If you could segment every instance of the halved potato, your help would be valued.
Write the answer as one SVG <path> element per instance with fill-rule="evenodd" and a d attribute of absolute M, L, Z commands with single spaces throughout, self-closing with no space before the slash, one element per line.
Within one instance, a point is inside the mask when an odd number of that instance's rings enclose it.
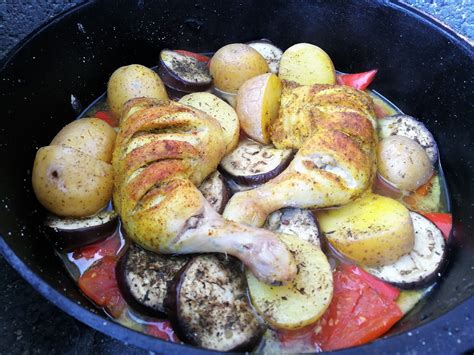
<path fill-rule="evenodd" d="M 213 94 L 206 92 L 199 92 L 186 95 L 179 100 L 180 103 L 188 105 L 198 109 L 204 112 L 217 120 L 220 124 L 223 131 L 224 140 L 226 145 L 226 154 L 235 149 L 238 143 L 239 137 L 239 119 L 234 109 L 228 104 Z"/>
<path fill-rule="evenodd" d="M 91 215 L 106 206 L 112 196 L 113 184 L 113 176 L 112 165 L 97 159 L 76 149 L 58 145 L 39 148 L 34 163 L 32 175 L 32 185 L 37 198 L 44 207 L 58 216 L 71 217 L 83 217 Z"/>
<path fill-rule="evenodd" d="M 280 62 L 279 75 L 280 79 L 295 82 L 302 85 L 327 84 L 336 84 L 336 79 L 335 68 L 328 54 L 320 48 L 314 45 L 306 43 L 300 43 L 294 45 L 286 50 L 283 54 Z"/>
<path fill-rule="evenodd" d="M 62 145 L 74 148 L 97 159 L 110 163 L 111 162 L 116 134 L 115 130 L 108 124 L 104 121 L 98 118 L 81 118 L 83 119 L 76 120 L 63 127 L 59 133 L 55 136 L 50 145 Z"/>
<path fill-rule="evenodd" d="M 214 85 L 220 90 L 231 93 L 236 93 L 241 85 L 247 80 L 253 77 L 264 73 L 269 72 L 269 67 L 263 56 L 253 48 L 248 45 L 240 43 L 235 43 L 224 46 L 217 51 L 211 59 L 209 69 L 214 81 Z"/>
<path fill-rule="evenodd" d="M 270 124 L 278 115 L 282 87 L 280 79 L 274 74 L 270 73 L 266 73 L 247 80 L 240 88 L 237 95 L 236 111 L 239 118 L 241 127 L 249 137 L 263 144 L 270 144 Z"/>
<path fill-rule="evenodd" d="M 412 221 L 408 209 L 396 200 L 373 194 L 368 194 L 359 199 L 340 208 L 316 212 L 321 230 L 333 247 L 345 256 L 359 263 L 369 266 L 377 266 L 390 264 L 411 251 L 414 244 L 414 231 Z"/>
<path fill-rule="evenodd" d="M 322 315 L 329 305 L 332 299 L 333 289 L 333 282 L 331 268 L 325 255 L 320 249 L 308 242 L 301 239 L 295 235 L 279 234 L 280 237 L 294 256 L 298 271 L 295 279 L 285 286 L 272 286 L 257 280 L 250 270 L 246 272 L 251 300 L 258 313 L 273 327 L 281 329 L 297 329 L 314 322 Z"/>

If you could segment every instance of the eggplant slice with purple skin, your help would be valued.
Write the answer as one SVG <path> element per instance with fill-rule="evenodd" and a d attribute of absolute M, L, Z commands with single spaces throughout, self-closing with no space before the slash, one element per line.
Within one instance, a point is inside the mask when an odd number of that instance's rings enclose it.
<path fill-rule="evenodd" d="M 373 268 L 365 267 L 365 270 L 384 281 L 388 282 L 402 289 L 411 289 L 420 288 L 427 286 L 433 282 L 440 276 L 446 261 L 447 248 L 445 240 L 441 231 L 430 220 L 418 213 L 411 211 L 410 214 L 413 223 L 415 234 L 415 238 L 413 250 L 408 254 L 404 255 L 393 264 Z"/>
<path fill-rule="evenodd" d="M 378 120 L 378 133 L 380 139 L 395 135 L 403 136 L 411 139 L 417 142 L 423 147 L 433 165 L 435 165 L 438 161 L 438 149 L 437 144 L 433 136 L 426 126 L 415 118 L 411 116 L 403 114 L 396 114 L 398 115 L 388 116 Z"/>
<path fill-rule="evenodd" d="M 259 40 L 253 41 L 246 43 L 251 47 L 261 54 L 263 58 L 267 61 L 270 71 L 275 74 L 278 74 L 281 57 L 283 53 L 281 49 L 277 47 L 270 41 L 266 39 Z"/>
<path fill-rule="evenodd" d="M 172 50 L 163 49 L 160 54 L 160 62 L 158 70 L 159 75 L 167 87 L 179 92 L 189 93 L 201 91 L 204 91 L 210 87 L 212 82 L 212 78 L 206 63 L 198 60 L 190 56 L 184 55 Z"/>
<path fill-rule="evenodd" d="M 119 219 L 117 213 L 112 210 L 104 210 L 90 217 L 73 219 L 62 218 L 55 216 L 51 216 L 47 218 L 45 224 L 47 228 L 47 233 L 48 238 L 58 251 L 69 252 L 81 247 L 89 245 L 99 241 L 105 239 L 116 231 Z"/>
<path fill-rule="evenodd" d="M 244 185 L 256 185 L 264 183 L 272 179 L 281 173 L 290 163 L 295 153 L 289 149 L 277 149 L 270 145 L 263 145 L 247 138 L 240 141 L 236 149 L 224 157 L 220 164 L 220 169 L 223 174 L 239 184 Z"/>
<path fill-rule="evenodd" d="M 250 351 L 258 344 L 265 330 L 263 323 L 255 314 L 248 300 L 245 277 L 240 262 L 233 258 L 222 255 L 207 254 L 194 257 L 182 269 L 168 289 L 166 304 L 169 317 L 175 331 L 180 339 L 195 346 L 220 351 Z"/>
<path fill-rule="evenodd" d="M 174 278 L 181 268 L 189 261 L 190 257 L 186 256 L 174 256 L 158 254 L 148 251 L 135 244 L 132 244 L 118 262 L 116 271 L 118 287 L 127 303 L 135 310 L 149 316 L 161 318 L 166 316 L 166 310 L 164 306 L 164 300 L 166 296 L 168 285 Z"/>
<path fill-rule="evenodd" d="M 209 202 L 216 212 L 222 215 L 224 208 L 231 196 L 230 190 L 225 180 L 220 172 L 216 171 L 208 176 L 203 182 L 200 186 L 199 189 L 208 202 Z"/>
<path fill-rule="evenodd" d="M 321 235 L 317 221 L 312 213 L 309 209 L 291 208 L 283 208 L 285 209 L 278 210 L 270 214 L 267 218 L 264 228 L 279 233 L 296 235 L 301 239 L 309 242 L 319 248 L 321 247 L 319 237 Z"/>

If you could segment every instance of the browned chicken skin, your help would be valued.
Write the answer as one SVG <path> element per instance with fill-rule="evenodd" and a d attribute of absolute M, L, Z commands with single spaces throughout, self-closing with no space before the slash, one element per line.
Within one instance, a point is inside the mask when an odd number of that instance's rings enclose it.
<path fill-rule="evenodd" d="M 215 212 L 196 187 L 216 168 L 224 154 L 225 145 L 222 138 L 222 129 L 217 121 L 200 111 L 178 103 L 141 98 L 129 101 L 123 112 L 113 158 L 115 185 L 113 200 L 116 209 L 121 217 L 124 229 L 129 237 L 149 250 L 165 253 L 193 253 L 220 252 L 236 256 L 259 278 L 269 283 L 289 282 L 297 272 L 292 255 L 274 233 L 261 229 L 249 227 L 225 220 Z"/>
<path fill-rule="evenodd" d="M 376 171 L 376 150 L 377 138 L 375 130 L 375 116 L 372 99 L 365 93 L 347 86 L 326 85 L 300 86 L 294 83 L 284 82 L 279 116 L 272 124 L 271 138 L 276 148 L 288 148 L 299 149 L 289 167 L 274 179 L 254 189 L 235 194 L 228 203 L 224 212 L 224 218 L 252 226 L 262 226 L 270 213 L 284 207 L 317 208 L 337 206 L 345 204 L 358 197 L 370 187 Z"/>

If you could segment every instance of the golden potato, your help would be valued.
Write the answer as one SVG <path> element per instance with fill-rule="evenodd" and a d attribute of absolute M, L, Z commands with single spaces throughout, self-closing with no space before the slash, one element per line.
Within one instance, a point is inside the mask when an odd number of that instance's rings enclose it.
<path fill-rule="evenodd" d="M 113 184 L 113 176 L 112 165 L 92 157 L 76 149 L 58 145 L 54 145 L 40 148 L 37 152 L 33 167 L 32 178 L 33 189 L 39 201 L 45 208 L 59 216 L 70 217 L 82 217 L 94 214 L 106 205 L 112 196 Z"/>
<path fill-rule="evenodd" d="M 59 133 L 55 136 L 50 145 L 62 145 L 74 148 L 97 159 L 110 163 L 111 162 L 116 134 L 115 130 L 103 120 L 96 118 L 81 118 L 83 119 L 76 120 L 63 127 Z"/>
<path fill-rule="evenodd" d="M 281 57 L 279 72 L 280 79 L 295 82 L 302 85 L 327 84 L 336 84 L 336 79 L 335 68 L 328 54 L 318 47 L 314 45 L 306 43 L 300 43 L 294 45 L 286 50 Z"/>
<path fill-rule="evenodd" d="M 429 180 L 433 174 L 434 170 L 431 161 L 422 146 L 415 141 L 407 137 L 394 135 L 386 138 L 379 142 L 378 151 L 378 170 L 381 176 L 396 187 L 402 190 L 409 191 L 415 190 Z"/>
<path fill-rule="evenodd" d="M 258 313 L 272 326 L 281 329 L 297 329 L 315 322 L 322 315 L 329 305 L 332 299 L 333 289 L 333 281 L 331 268 L 325 255 L 318 247 L 294 235 L 280 234 L 279 236 L 294 256 L 297 263 L 298 272 L 296 277 L 289 284 L 281 286 L 272 286 L 258 280 L 250 271 L 246 272 L 250 296 L 253 304 Z"/>
<path fill-rule="evenodd" d="M 163 100 L 169 99 L 161 78 L 152 70 L 144 66 L 137 64 L 119 67 L 112 75 L 109 80 L 107 90 L 107 101 L 110 109 L 116 116 L 120 117 L 125 102 L 133 98 L 145 97 Z"/>
<path fill-rule="evenodd" d="M 396 200 L 373 194 L 368 194 L 353 202 L 339 208 L 317 212 L 317 218 L 321 229 L 332 246 L 345 256 L 363 265 L 372 266 L 386 265 L 394 262 L 412 250 L 414 243 L 414 231 L 412 221 L 408 209 Z"/>
<path fill-rule="evenodd" d="M 236 102 L 236 109 L 240 124 L 245 133 L 251 138 L 263 144 L 270 144 L 270 125 L 273 120 L 278 117 L 282 87 L 280 79 L 274 74 L 270 73 L 266 73 L 247 80 L 239 89 Z"/>
<path fill-rule="evenodd" d="M 224 101 L 211 93 L 205 92 L 198 92 L 186 95 L 179 100 L 179 102 L 193 107 L 206 113 L 217 120 L 220 124 L 223 131 L 223 136 L 226 147 L 226 154 L 235 149 L 238 143 L 240 130 L 239 119 L 234 109 Z"/>
<path fill-rule="evenodd" d="M 248 45 L 239 43 L 227 45 L 221 48 L 215 53 L 210 62 L 210 73 L 213 78 L 215 87 L 225 92 L 236 93 L 241 85 L 247 80 L 258 75 L 269 72 L 269 68 L 267 62 L 260 53 Z"/>

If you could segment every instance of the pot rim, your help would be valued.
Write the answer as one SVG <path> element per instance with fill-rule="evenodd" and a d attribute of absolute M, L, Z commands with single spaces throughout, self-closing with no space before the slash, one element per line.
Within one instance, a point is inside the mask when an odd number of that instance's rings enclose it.
<path fill-rule="evenodd" d="M 71 316 L 94 329 L 119 340 L 126 344 L 132 344 L 142 349 L 170 353 L 203 354 L 217 352 L 199 348 L 186 344 L 172 343 L 131 329 L 93 312 L 81 305 L 73 301 L 53 288 L 39 275 L 33 272 L 14 252 L 6 242 L 4 238 L 0 233 L 0 252 L 11 266 L 36 290 L 47 300 Z M 436 18 L 410 5 L 404 3 L 399 0 L 374 0 L 381 5 L 394 9 L 416 19 L 440 33 L 451 40 L 455 46 L 460 47 L 467 53 L 470 58 L 474 59 L 474 41 L 470 40 Z M 87 0 L 53 17 L 34 30 L 13 47 L 0 61 L 0 72 L 2 72 L 21 50 L 38 35 L 71 14 L 93 4 L 96 0 Z M 383 347 L 387 340 L 397 341 L 401 344 L 411 336 L 410 331 L 401 333 L 385 336 L 363 345 L 341 350 L 334 352 L 339 354 L 346 353 L 373 351 L 373 346 Z M 429 331 L 428 327 L 434 324 L 443 322 L 452 313 L 471 302 L 474 307 L 474 294 L 462 300 L 454 307 L 441 313 L 438 317 L 428 322 L 422 322 L 412 330 L 419 332 Z"/>

